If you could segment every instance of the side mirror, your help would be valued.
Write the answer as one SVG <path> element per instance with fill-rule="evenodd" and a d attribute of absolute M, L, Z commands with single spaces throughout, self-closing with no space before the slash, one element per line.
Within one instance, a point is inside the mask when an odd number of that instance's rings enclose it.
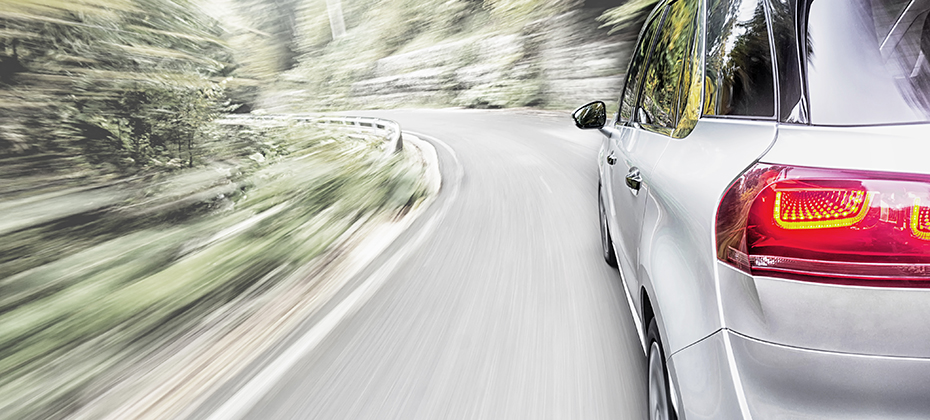
<path fill-rule="evenodd" d="M 579 108 L 573 112 L 572 116 L 577 127 L 581 129 L 599 129 L 605 126 L 607 117 L 606 112 L 606 106 L 604 102 L 600 101 L 594 101 Z"/>

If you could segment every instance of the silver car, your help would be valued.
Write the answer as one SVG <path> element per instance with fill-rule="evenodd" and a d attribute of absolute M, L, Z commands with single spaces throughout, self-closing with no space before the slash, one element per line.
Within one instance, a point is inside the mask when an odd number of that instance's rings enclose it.
<path fill-rule="evenodd" d="M 930 59 L 930 0 L 663 0 L 647 19 L 634 49 L 617 116 L 608 122 L 604 102 L 592 102 L 572 114 L 579 128 L 601 130 L 599 202 L 604 259 L 619 268 L 648 362 L 649 419 L 781 419 L 930 418 Z"/>

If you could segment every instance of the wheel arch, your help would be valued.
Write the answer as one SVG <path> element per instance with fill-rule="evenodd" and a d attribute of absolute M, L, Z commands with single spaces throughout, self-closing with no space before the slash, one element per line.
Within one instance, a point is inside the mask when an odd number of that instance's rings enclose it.
<path fill-rule="evenodd" d="M 644 326 L 644 335 L 645 333 L 645 327 L 648 326 L 655 316 L 655 314 L 651 300 L 644 285 L 640 290 L 641 314 L 642 325 Z M 645 343 L 647 347 L 649 343 Z M 645 334 L 643 338 L 645 341 Z"/>

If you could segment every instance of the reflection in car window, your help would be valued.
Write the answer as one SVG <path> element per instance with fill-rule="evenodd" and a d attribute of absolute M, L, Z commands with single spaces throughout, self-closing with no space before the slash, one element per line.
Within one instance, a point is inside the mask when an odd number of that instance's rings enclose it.
<path fill-rule="evenodd" d="M 887 36 L 896 20 L 904 10 L 905 7 L 911 0 L 885 0 L 878 2 L 873 2 L 873 17 L 877 39 L 883 40 Z"/>
<path fill-rule="evenodd" d="M 771 51 L 764 2 L 760 0 L 709 0 L 708 8 L 704 114 L 758 117 L 773 117 L 775 113 L 775 94 Z"/>
<path fill-rule="evenodd" d="M 703 14 L 700 10 L 700 1 L 695 1 L 697 9 L 695 11 L 694 32 L 687 61 L 687 65 L 683 66 L 683 70 L 678 101 L 678 122 L 672 136 L 676 138 L 683 138 L 690 134 L 695 127 L 701 112 L 703 79 L 700 75 L 703 68 L 702 54 L 703 50 L 701 32 L 699 28 L 703 28 Z"/>
<path fill-rule="evenodd" d="M 664 9 L 663 9 L 651 16 L 644 27 L 646 28 L 642 33 L 638 44 L 634 52 L 628 72 L 627 79 L 620 106 L 620 117 L 622 121 L 627 122 L 632 120 L 632 112 L 636 98 L 636 94 L 641 78 L 641 70 L 652 44 L 652 40 L 663 15 Z"/>
<path fill-rule="evenodd" d="M 884 19 L 875 16 L 887 12 L 883 0 L 816 0 L 811 3 L 808 21 L 806 60 L 811 123 L 821 125 L 857 125 L 920 122 L 930 121 L 930 27 L 927 17 L 927 8 L 909 7 L 890 30 L 887 36 L 878 35 L 885 31 L 874 27 Z"/>
<path fill-rule="evenodd" d="M 669 135 L 676 127 L 679 115 L 679 93 L 687 88 L 682 89 L 682 83 L 688 83 L 689 53 L 692 45 L 699 2 L 695 0 L 682 0 L 671 4 L 664 23 L 657 37 L 652 55 L 647 66 L 641 96 L 641 107 L 646 121 L 639 121 L 647 128 Z"/>

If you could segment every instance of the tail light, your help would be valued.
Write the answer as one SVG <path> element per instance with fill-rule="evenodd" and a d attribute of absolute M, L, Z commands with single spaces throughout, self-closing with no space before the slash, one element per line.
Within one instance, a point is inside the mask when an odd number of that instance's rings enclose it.
<path fill-rule="evenodd" d="M 750 274 L 819 282 L 871 286 L 930 287 L 930 176 L 881 172 L 839 170 L 764 164 L 760 163 L 748 170 L 730 186 L 719 205 L 716 223 L 717 258 Z"/>

